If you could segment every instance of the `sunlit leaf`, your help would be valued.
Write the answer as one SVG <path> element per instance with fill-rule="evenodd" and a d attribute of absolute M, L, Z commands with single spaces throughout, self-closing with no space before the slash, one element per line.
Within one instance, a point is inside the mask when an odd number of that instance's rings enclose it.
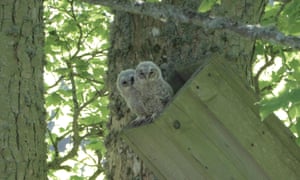
<path fill-rule="evenodd" d="M 85 147 L 89 149 L 98 150 L 102 151 L 103 153 L 104 151 L 104 147 L 103 143 L 100 143 L 99 139 L 91 138 L 89 142 L 87 142 L 87 145 Z"/>
<path fill-rule="evenodd" d="M 203 0 L 200 5 L 198 9 L 198 13 L 199 12 L 203 13 L 208 11 L 212 9 L 212 7 L 216 4 L 220 4 L 221 2 L 221 0 Z"/>
<path fill-rule="evenodd" d="M 82 124 L 88 125 L 92 124 L 99 123 L 101 120 L 99 116 L 95 115 L 96 116 L 89 116 L 81 119 Z"/>
<path fill-rule="evenodd" d="M 265 26 L 270 25 L 274 25 L 276 22 L 276 16 L 277 16 L 281 6 L 280 2 L 275 4 L 271 6 L 271 5 L 266 6 L 265 13 L 261 21 L 261 24 Z"/>
<path fill-rule="evenodd" d="M 70 180 L 85 180 L 85 178 L 81 176 L 74 175 L 73 177 L 72 175 Z"/>
<path fill-rule="evenodd" d="M 294 104 L 290 107 L 290 108 L 288 112 L 291 119 L 293 119 L 299 117 L 300 117 L 300 103 L 296 103 Z"/>
<path fill-rule="evenodd" d="M 59 104 L 63 103 L 64 100 L 59 94 L 55 93 L 51 93 L 50 95 L 46 97 L 46 100 L 47 104 L 54 105 L 61 105 Z"/>
<path fill-rule="evenodd" d="M 156 2 L 160 2 L 160 0 L 147 0 L 147 2 L 150 2 L 155 3 Z"/>

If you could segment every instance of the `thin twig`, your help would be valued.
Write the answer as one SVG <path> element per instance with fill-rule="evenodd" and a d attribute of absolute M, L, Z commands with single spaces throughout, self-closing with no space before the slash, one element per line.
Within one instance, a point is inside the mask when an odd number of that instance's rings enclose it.
<path fill-rule="evenodd" d="M 61 79 L 62 81 L 64 77 L 63 75 L 61 76 L 60 76 L 58 80 L 52 85 L 48 86 L 47 89 L 48 90 L 57 86 L 60 81 L 61 83 Z"/>
<path fill-rule="evenodd" d="M 95 101 L 98 97 L 107 95 L 105 93 L 107 92 L 105 88 L 104 88 L 101 90 L 96 92 L 93 97 L 88 100 L 80 106 L 78 110 L 81 111 L 88 105 Z"/>

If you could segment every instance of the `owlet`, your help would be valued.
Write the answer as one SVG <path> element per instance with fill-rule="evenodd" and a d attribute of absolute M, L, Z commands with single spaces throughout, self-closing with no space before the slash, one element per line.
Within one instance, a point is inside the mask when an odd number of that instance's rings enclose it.
<path fill-rule="evenodd" d="M 133 69 L 127 69 L 120 72 L 117 79 L 117 88 L 120 93 L 120 94 L 124 99 L 130 109 L 137 117 L 134 121 L 139 121 L 144 119 L 147 115 L 146 109 L 145 108 L 141 97 L 142 95 L 140 91 L 136 89 L 134 85 L 135 81 L 135 70 Z"/>
<path fill-rule="evenodd" d="M 147 114 L 151 116 L 153 120 L 162 110 L 165 106 L 170 100 L 173 94 L 173 90 L 171 86 L 163 79 L 161 71 L 159 67 L 151 61 L 146 61 L 139 63 L 137 67 L 136 68 L 135 81 L 134 86 L 137 90 L 141 92 L 142 96 L 142 100 L 144 104 Z"/>

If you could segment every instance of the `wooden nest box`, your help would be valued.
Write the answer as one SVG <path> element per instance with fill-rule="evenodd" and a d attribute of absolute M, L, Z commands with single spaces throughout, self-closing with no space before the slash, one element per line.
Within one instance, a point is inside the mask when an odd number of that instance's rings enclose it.
<path fill-rule="evenodd" d="M 192 180 L 209 179 L 234 179 L 238 180 L 245 179 L 257 180 L 266 179 L 284 179 L 295 180 L 300 178 L 300 149 L 295 143 L 294 138 L 289 131 L 279 120 L 272 116 L 263 121 L 260 118 L 258 108 L 255 104 L 257 100 L 252 92 L 248 90 L 231 69 L 224 61 L 215 59 L 201 70 L 197 71 L 178 92 L 171 103 L 167 106 L 161 116 L 151 124 L 134 128 L 126 129 L 122 132 L 122 136 L 129 145 L 155 174 L 161 179 L 183 180 L 188 179 Z"/>

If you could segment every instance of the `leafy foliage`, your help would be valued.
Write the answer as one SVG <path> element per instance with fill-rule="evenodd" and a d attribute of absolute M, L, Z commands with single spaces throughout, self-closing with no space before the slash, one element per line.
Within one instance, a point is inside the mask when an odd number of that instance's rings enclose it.
<path fill-rule="evenodd" d="M 266 118 L 270 113 L 281 114 L 280 117 L 283 121 L 298 138 L 297 141 L 300 146 L 300 137 L 299 139 L 300 131 L 300 82 L 300 52 L 288 48 L 262 42 L 258 40 L 256 47 L 256 55 L 257 59 L 254 70 L 255 75 L 254 77 L 256 90 L 260 94 L 262 98 L 260 102 L 262 119 Z M 261 23 L 266 26 L 275 26 L 283 32 L 289 35 L 300 35 L 300 8 L 299 3 L 295 1 L 283 2 L 279 2 L 275 1 L 274 4 L 266 7 L 264 16 Z"/>
<path fill-rule="evenodd" d="M 68 172 L 70 179 L 95 179 L 103 172 L 104 150 L 103 139 L 105 132 L 105 125 L 108 115 L 108 111 L 107 107 L 108 103 L 107 92 L 104 83 L 104 77 L 106 69 L 106 56 L 108 45 L 107 39 L 108 35 L 107 29 L 111 16 L 107 9 L 102 7 L 85 4 L 78 0 L 49 0 L 44 3 L 45 9 L 44 15 L 46 28 L 46 40 L 45 47 L 46 59 L 45 72 L 46 106 L 48 117 L 48 131 L 46 140 L 49 145 L 48 160 L 49 178 L 54 179 L 59 176 L 59 172 Z"/>

